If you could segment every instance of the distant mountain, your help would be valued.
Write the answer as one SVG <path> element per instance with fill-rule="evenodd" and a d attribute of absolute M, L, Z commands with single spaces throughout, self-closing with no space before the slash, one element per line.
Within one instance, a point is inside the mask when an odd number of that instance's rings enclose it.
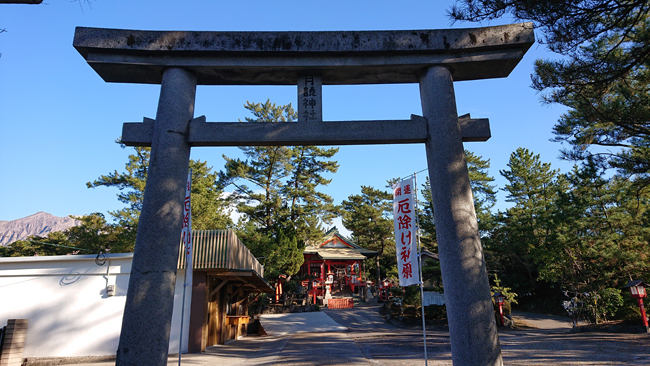
<path fill-rule="evenodd" d="M 23 218 L 10 221 L 0 221 L 0 245 L 4 246 L 19 240 L 21 240 L 33 235 L 44 236 L 51 232 L 62 231 L 70 227 L 78 225 L 78 221 L 69 217 L 58 217 L 45 212 L 40 212 Z"/>

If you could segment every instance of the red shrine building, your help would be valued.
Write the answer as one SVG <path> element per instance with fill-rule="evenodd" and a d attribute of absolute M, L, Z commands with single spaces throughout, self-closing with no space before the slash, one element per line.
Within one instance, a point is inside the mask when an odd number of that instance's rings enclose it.
<path fill-rule="evenodd" d="M 336 228 L 332 228 L 325 235 L 321 243 L 306 247 L 304 251 L 304 262 L 299 272 L 301 276 L 308 275 L 314 279 L 309 287 L 309 294 L 319 298 L 325 294 L 326 285 L 331 286 L 331 295 L 350 296 L 354 293 L 359 293 L 365 289 L 366 283 L 365 267 L 363 263 L 366 259 L 377 257 L 379 252 L 366 249 L 357 245 L 350 239 L 340 234 Z"/>

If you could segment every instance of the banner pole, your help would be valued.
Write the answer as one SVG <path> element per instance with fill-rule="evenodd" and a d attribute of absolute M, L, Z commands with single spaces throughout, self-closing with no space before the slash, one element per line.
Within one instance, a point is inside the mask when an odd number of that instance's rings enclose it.
<path fill-rule="evenodd" d="M 186 289 L 187 273 L 189 270 L 186 264 L 186 266 L 183 283 L 183 295 L 182 299 L 181 318 L 180 331 L 179 344 L 178 361 L 178 365 L 180 366 L 181 364 L 181 359 L 183 340 L 183 325 L 184 317 L 185 297 Z"/>
<path fill-rule="evenodd" d="M 187 282 L 188 272 L 193 270 L 193 261 L 187 256 L 192 256 L 191 251 L 187 250 L 186 240 L 185 236 L 182 236 L 183 240 L 183 251 L 185 254 L 185 270 L 183 284 L 183 291 L 181 313 L 181 318 L 179 334 L 179 342 L 178 365 L 181 366 L 181 360 L 183 341 L 183 329 L 185 308 L 186 288 L 188 286 Z M 191 185 L 192 169 L 190 169 L 188 174 L 187 191 L 186 195 L 190 198 L 190 203 L 188 208 L 188 228 L 187 232 L 189 237 L 190 249 L 192 244 L 191 208 Z"/>
<path fill-rule="evenodd" d="M 414 187 L 415 203 L 416 232 L 416 236 L 418 244 L 418 259 L 419 281 L 421 296 L 421 309 L 423 332 L 424 353 L 425 359 L 425 366 L 428 366 L 428 359 L 426 337 L 426 324 L 425 320 L 424 297 L 423 285 L 422 262 L 422 252 L 420 240 L 419 211 L 419 204 L 417 192 L 417 173 L 414 173 Z"/>

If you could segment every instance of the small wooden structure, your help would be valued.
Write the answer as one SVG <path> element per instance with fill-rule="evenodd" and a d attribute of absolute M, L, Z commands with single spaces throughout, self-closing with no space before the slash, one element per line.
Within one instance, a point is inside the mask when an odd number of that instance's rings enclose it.
<path fill-rule="evenodd" d="M 28 324 L 28 319 L 8 319 L 6 326 L 0 328 L 0 366 L 21 366 L 23 359 L 23 353 Z"/>
<path fill-rule="evenodd" d="M 365 269 L 363 263 L 366 259 L 376 257 L 379 252 L 366 249 L 361 247 L 348 238 L 339 233 L 336 228 L 332 228 L 325 235 L 320 244 L 305 247 L 304 254 L 305 260 L 300 270 L 299 275 L 309 275 L 315 278 L 309 286 L 309 294 L 315 299 L 325 294 L 325 287 L 326 275 L 333 275 L 332 291 L 334 295 L 348 290 L 352 293 L 365 289 L 366 283 Z"/>
<path fill-rule="evenodd" d="M 188 349 L 189 353 L 205 352 L 206 347 L 225 343 L 246 334 L 249 321 L 248 306 L 250 293 L 273 293 L 273 289 L 263 277 L 264 268 L 238 238 L 232 230 L 194 230 L 193 235 L 193 273 L 192 296 Z M 185 252 L 181 245 L 178 265 L 179 269 L 185 269 Z"/>

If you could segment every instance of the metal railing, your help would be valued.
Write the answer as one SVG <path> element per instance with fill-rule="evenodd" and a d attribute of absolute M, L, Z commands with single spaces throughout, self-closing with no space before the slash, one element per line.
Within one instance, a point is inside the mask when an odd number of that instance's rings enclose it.
<path fill-rule="evenodd" d="M 262 277 L 264 276 L 264 268 L 257 260 L 254 256 L 239 239 L 233 231 L 229 230 L 192 230 L 192 256 L 194 269 L 221 269 L 244 270 L 253 270 Z M 185 269 L 185 253 L 182 242 L 180 243 L 178 269 Z"/>

